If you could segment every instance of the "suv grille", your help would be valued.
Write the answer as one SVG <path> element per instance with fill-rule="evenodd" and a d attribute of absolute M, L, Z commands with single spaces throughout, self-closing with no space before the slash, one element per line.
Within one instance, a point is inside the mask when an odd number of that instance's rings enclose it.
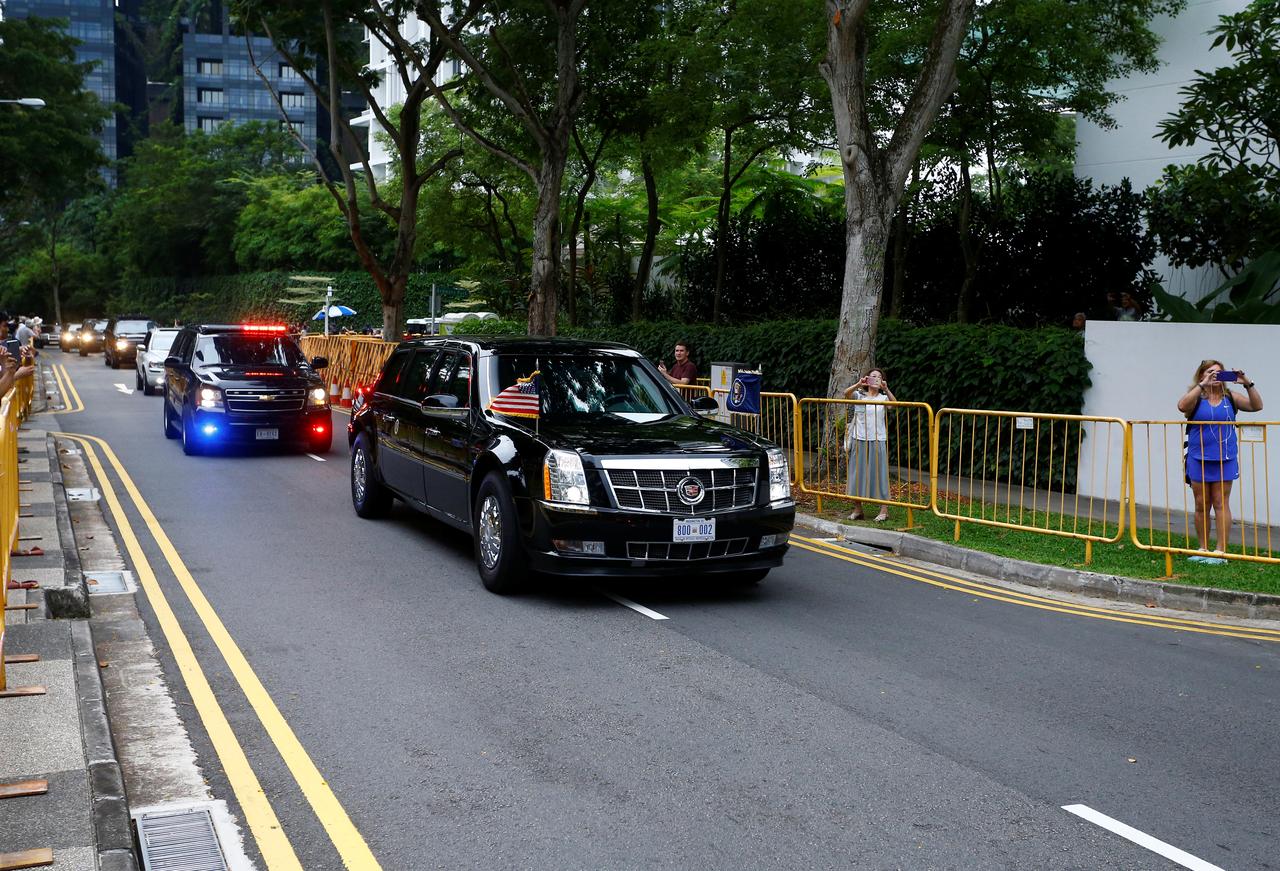
<path fill-rule="evenodd" d="M 627 555 L 629 559 L 689 561 L 743 554 L 746 550 L 747 537 L 708 542 L 684 543 L 660 542 L 627 542 Z"/>
<path fill-rule="evenodd" d="M 621 469 L 608 467 L 605 472 L 618 508 L 622 509 L 688 516 L 699 516 L 753 506 L 755 499 L 757 467 L 753 465 L 734 468 Z M 697 505 L 688 506 L 677 495 L 678 484 L 687 477 L 698 479 L 705 491 L 705 496 Z"/>
<path fill-rule="evenodd" d="M 265 412 L 297 411 L 302 409 L 306 394 L 306 389 L 279 389 L 267 388 L 262 390 L 242 389 L 225 389 L 224 394 L 228 411 L 246 413 Z"/>

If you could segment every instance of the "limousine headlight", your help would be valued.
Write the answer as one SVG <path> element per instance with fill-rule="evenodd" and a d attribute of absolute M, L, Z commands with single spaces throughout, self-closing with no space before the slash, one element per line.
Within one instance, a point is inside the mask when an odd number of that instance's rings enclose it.
<path fill-rule="evenodd" d="M 780 448 L 771 448 L 767 450 L 768 462 L 770 502 L 787 500 L 791 498 L 791 490 L 789 478 L 789 465 L 785 454 Z"/>
<path fill-rule="evenodd" d="M 572 504 L 589 505 L 589 498 L 584 470 L 580 456 L 575 452 L 560 450 L 550 450 L 546 456 L 543 473 L 544 496 L 548 501 Z"/>

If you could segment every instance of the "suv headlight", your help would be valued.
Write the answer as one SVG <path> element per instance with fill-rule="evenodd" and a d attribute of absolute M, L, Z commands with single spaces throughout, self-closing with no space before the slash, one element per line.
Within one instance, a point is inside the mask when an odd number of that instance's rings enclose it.
<path fill-rule="evenodd" d="M 550 450 L 545 458 L 543 474 L 544 496 L 548 501 L 589 506 L 589 498 L 583 465 L 580 456 L 575 452 L 559 450 Z"/>
<path fill-rule="evenodd" d="M 307 405 L 310 407 L 322 407 L 326 405 L 328 396 L 327 393 L 323 387 L 314 387 L 308 390 L 307 397 Z"/>
<path fill-rule="evenodd" d="M 117 350 L 123 351 L 128 349 L 130 344 L 127 339 L 117 339 L 115 343 Z"/>
<path fill-rule="evenodd" d="M 769 497 L 771 502 L 787 500 L 791 498 L 791 488 L 789 480 L 789 465 L 784 451 L 779 448 L 771 448 L 767 450 L 769 479 Z"/>
<path fill-rule="evenodd" d="M 216 388 L 210 387 L 200 387 L 198 391 L 199 407 L 206 409 L 223 408 L 223 398 L 222 391 Z"/>

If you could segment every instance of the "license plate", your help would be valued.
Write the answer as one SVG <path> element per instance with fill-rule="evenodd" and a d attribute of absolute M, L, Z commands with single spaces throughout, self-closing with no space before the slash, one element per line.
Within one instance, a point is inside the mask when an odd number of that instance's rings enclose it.
<path fill-rule="evenodd" d="M 278 428 L 258 428 L 256 431 L 256 440 L 279 440 L 279 432 Z"/>
<path fill-rule="evenodd" d="M 674 519 L 673 542 L 697 542 L 714 541 L 716 521 L 714 518 L 708 519 L 688 518 L 690 519 Z"/>

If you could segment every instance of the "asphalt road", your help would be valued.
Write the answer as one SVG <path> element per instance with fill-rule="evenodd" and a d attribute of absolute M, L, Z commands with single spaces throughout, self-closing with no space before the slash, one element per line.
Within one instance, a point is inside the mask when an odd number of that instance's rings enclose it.
<path fill-rule="evenodd" d="M 1173 862 L 1061 809 L 1080 803 L 1223 869 L 1280 866 L 1280 787 L 1274 749 L 1280 722 L 1280 644 L 1122 623 L 983 598 L 796 547 L 760 587 L 745 592 L 692 584 L 551 584 L 513 599 L 490 595 L 478 583 L 468 538 L 399 507 L 388 521 L 362 521 L 350 509 L 344 416 L 335 413 L 335 448 L 322 459 L 277 453 L 189 458 L 162 435 L 161 398 L 129 394 L 134 375 L 54 351 L 43 359 L 66 367 L 86 408 L 59 419 L 65 431 L 99 436 L 111 445 L 229 632 L 383 868 L 1172 868 Z M 341 868 L 339 853 L 148 535 L 141 536 L 161 582 L 304 868 Z M 182 707 L 218 796 L 234 801 L 199 719 Z M 669 618 L 654 620 L 605 594 L 630 600 Z M 166 656 L 169 681 L 182 692 L 174 661 Z"/>

